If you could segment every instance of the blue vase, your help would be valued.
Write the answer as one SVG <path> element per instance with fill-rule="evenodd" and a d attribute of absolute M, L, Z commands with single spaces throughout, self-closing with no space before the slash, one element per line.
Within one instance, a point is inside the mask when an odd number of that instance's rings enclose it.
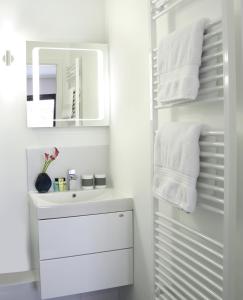
<path fill-rule="evenodd" d="M 51 178 L 49 177 L 47 173 L 40 173 L 37 177 L 36 182 L 35 180 L 35 184 L 36 190 L 40 193 L 47 193 L 49 190 L 52 184 Z"/>

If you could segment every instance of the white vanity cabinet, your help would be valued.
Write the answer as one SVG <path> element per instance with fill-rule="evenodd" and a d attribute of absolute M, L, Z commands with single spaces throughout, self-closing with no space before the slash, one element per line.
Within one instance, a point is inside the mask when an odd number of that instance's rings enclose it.
<path fill-rule="evenodd" d="M 32 228 L 34 260 L 39 279 L 40 290 L 42 299 L 46 299 L 112 288 L 122 286 L 133 284 L 133 214 L 132 210 L 66 217 L 43 219 L 38 219 L 38 215 L 35 216 L 34 210 L 32 210 Z"/>

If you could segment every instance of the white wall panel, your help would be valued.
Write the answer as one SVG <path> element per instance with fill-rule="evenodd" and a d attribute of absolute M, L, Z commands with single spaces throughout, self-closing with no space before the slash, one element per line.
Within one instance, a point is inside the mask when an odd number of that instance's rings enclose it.
<path fill-rule="evenodd" d="M 130 299 L 135 300 L 148 300 L 152 299 L 152 214 L 151 209 L 152 203 L 150 191 L 151 189 L 151 163 L 150 101 L 149 84 L 150 80 L 149 75 L 149 12 L 147 0 L 107 0 L 108 25 L 109 41 L 110 45 L 111 99 L 111 169 L 114 186 L 118 189 L 130 192 L 134 199 L 134 207 L 135 211 L 134 218 L 135 251 L 134 264 L 134 288 L 122 288 L 121 297 L 122 300 Z"/>
<path fill-rule="evenodd" d="M 95 145 L 108 145 L 108 134 L 106 128 L 60 129 L 26 129 L 26 82 L 25 78 L 26 66 L 25 40 L 52 41 L 106 42 L 105 15 L 105 2 L 98 0 L 56 0 L 50 1 L 14 0 L 10 2 L 3 0 L 0 4 L 0 58 L 6 50 L 10 49 L 15 58 L 12 67 L 7 67 L 0 63 L 0 80 L 1 84 L 0 93 L 0 135 L 1 139 L 0 156 L 1 165 L 0 184 L 2 193 L 0 199 L 0 234 L 1 238 L 0 257 L 0 273 L 5 273 L 29 270 L 29 251 L 28 224 L 27 195 L 27 170 L 25 148 L 30 147 L 51 147 L 55 145 L 70 146 Z"/>

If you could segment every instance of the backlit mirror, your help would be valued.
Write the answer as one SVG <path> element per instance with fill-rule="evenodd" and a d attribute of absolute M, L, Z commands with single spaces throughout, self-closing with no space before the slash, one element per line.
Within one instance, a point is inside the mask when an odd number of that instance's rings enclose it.
<path fill-rule="evenodd" d="M 28 127 L 69 127 L 92 126 L 107 126 L 109 122 L 109 104 L 108 81 L 108 68 L 107 45 L 101 44 L 71 44 L 55 43 L 33 42 L 27 42 L 27 64 L 26 68 L 27 88 L 27 122 Z"/>

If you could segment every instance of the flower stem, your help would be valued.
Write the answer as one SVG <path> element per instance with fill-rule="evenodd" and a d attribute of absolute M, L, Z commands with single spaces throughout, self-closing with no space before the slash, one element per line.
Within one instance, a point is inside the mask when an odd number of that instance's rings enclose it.
<path fill-rule="evenodd" d="M 45 173 L 46 173 L 47 170 L 51 162 L 51 160 L 49 160 L 45 162 L 42 172 Z"/>
<path fill-rule="evenodd" d="M 45 173 L 45 169 L 47 162 L 47 160 L 45 160 L 42 170 L 42 173 Z"/>

